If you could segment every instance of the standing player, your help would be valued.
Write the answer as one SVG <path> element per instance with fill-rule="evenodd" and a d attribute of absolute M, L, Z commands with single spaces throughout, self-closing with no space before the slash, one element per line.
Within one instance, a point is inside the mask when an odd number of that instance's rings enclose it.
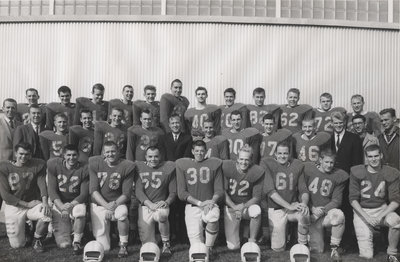
<path fill-rule="evenodd" d="M 176 197 L 176 186 L 175 165 L 172 161 L 162 162 L 160 150 L 156 147 L 149 147 L 146 151 L 146 162 L 140 161 L 137 162 L 138 172 L 139 175 L 136 182 L 136 196 L 142 205 L 139 208 L 139 213 L 138 224 L 140 237 L 142 244 L 149 242 L 156 242 L 155 235 L 155 223 L 158 223 L 158 226 L 163 244 L 162 254 L 167 255 L 171 255 L 170 244 L 170 231 L 168 218 L 170 211 L 170 206 L 174 201 Z"/>
<path fill-rule="evenodd" d="M 214 128 L 214 124 L 215 123 L 210 120 L 206 120 L 203 124 L 202 132 L 204 133 L 204 137 L 203 140 L 206 144 L 207 148 L 207 150 L 205 158 L 215 157 L 220 159 L 223 160 L 229 159 L 229 145 L 228 141 L 223 135 L 215 136 Z"/>
<path fill-rule="evenodd" d="M 260 166 L 264 168 L 266 173 L 264 183 L 263 192 L 268 196 L 268 215 L 270 228 L 272 228 L 271 237 L 271 248 L 275 251 L 284 251 L 286 246 L 287 221 L 298 221 L 298 244 L 307 244 L 307 238 L 309 222 L 309 211 L 308 207 L 309 195 L 304 180 L 303 172 L 304 168 L 304 164 L 300 161 L 296 159 L 291 160 L 290 153 L 290 145 L 286 141 L 278 144 L 275 154 L 275 159 L 268 157 L 261 160 Z"/>
<path fill-rule="evenodd" d="M 39 134 L 40 144 L 43 154 L 43 159 L 47 161 L 48 160 L 55 157 L 62 157 L 63 147 L 67 144 L 69 140 L 68 133 L 68 118 L 64 113 L 59 113 L 54 116 L 54 124 L 53 124 L 55 131 L 47 130 L 44 131 Z"/>
<path fill-rule="evenodd" d="M 240 225 L 242 219 L 250 220 L 250 231 L 249 242 L 255 242 L 259 230 L 261 225 L 261 209 L 259 205 L 262 197 L 262 192 L 264 177 L 264 171 L 260 166 L 252 164 L 252 150 L 247 144 L 239 150 L 239 155 L 236 161 L 230 160 L 223 161 L 222 170 L 224 175 L 225 193 L 224 224 L 227 245 L 228 249 L 240 249 Z"/>
<path fill-rule="evenodd" d="M 195 91 L 196 98 L 197 102 L 196 107 L 191 108 L 186 111 L 184 115 L 187 125 L 191 131 L 195 131 L 202 130 L 203 124 L 205 120 L 212 120 L 214 124 L 214 130 L 216 134 L 220 134 L 220 126 L 221 110 L 218 106 L 214 105 L 208 105 L 206 102 L 208 95 L 206 87 L 198 87 Z"/>
<path fill-rule="evenodd" d="M 195 159 L 183 158 L 176 161 L 177 183 L 178 195 L 181 200 L 186 202 L 185 213 L 185 219 L 188 236 L 191 246 L 196 243 L 201 242 L 207 246 L 210 255 L 219 230 L 219 219 L 220 211 L 217 204 L 224 194 L 223 185 L 223 177 L 221 167 L 222 161 L 215 158 L 205 159 L 206 146 L 204 141 L 199 140 L 192 143 L 192 153 Z M 205 234 L 205 240 L 204 242 L 203 223 L 206 223 Z"/>
<path fill-rule="evenodd" d="M 80 113 L 80 119 L 81 125 L 76 125 L 69 128 L 69 143 L 71 144 L 78 145 L 79 153 L 79 162 L 84 163 L 88 163 L 89 156 L 92 156 L 93 152 L 94 133 L 92 111 L 86 109 L 82 109 Z"/>
<path fill-rule="evenodd" d="M 318 132 L 325 131 L 323 132 L 333 133 L 332 121 L 330 116 L 333 111 L 337 111 L 341 112 L 345 114 L 346 110 L 342 107 L 336 107 L 332 108 L 332 102 L 333 104 L 332 95 L 329 93 L 324 93 L 320 95 L 320 106 L 317 108 L 313 108 L 314 114 L 314 118 L 316 122 L 316 131 Z"/>
<path fill-rule="evenodd" d="M 231 123 L 230 122 L 230 116 L 231 112 L 237 110 L 241 112 L 242 118 L 242 128 L 245 128 L 250 126 L 249 119 L 249 111 L 246 105 L 245 105 L 241 103 L 235 103 L 236 95 L 236 91 L 232 88 L 228 88 L 224 90 L 224 95 L 225 105 L 220 106 L 221 112 L 221 130 L 226 129 L 231 129 L 232 127 Z"/>
<path fill-rule="evenodd" d="M 26 98 L 28 103 L 18 103 L 17 108 L 17 112 L 16 119 L 24 124 L 30 123 L 29 112 L 29 108 L 33 105 L 37 106 L 40 108 L 42 116 L 43 116 L 41 120 L 41 125 L 45 126 L 46 122 L 46 116 L 45 118 L 46 110 L 46 105 L 38 102 L 38 101 L 40 97 L 38 93 L 38 90 L 33 88 L 29 88 L 25 90 L 26 96 Z"/>
<path fill-rule="evenodd" d="M 83 235 L 86 219 L 86 204 L 88 200 L 89 192 L 89 174 L 87 166 L 78 161 L 78 157 L 79 153 L 78 148 L 74 145 L 69 144 L 64 147 L 63 152 L 63 158 L 54 158 L 49 160 L 47 164 L 48 184 L 49 197 L 54 204 L 52 211 L 53 225 L 55 229 L 54 234 L 57 245 L 61 248 L 66 248 L 71 246 L 71 234 L 73 231 L 73 251 L 76 256 L 82 252 L 81 240 Z M 71 217 L 73 220 L 73 225 L 71 225 Z"/>
<path fill-rule="evenodd" d="M 58 95 L 61 102 L 60 103 L 56 102 L 53 102 L 46 105 L 46 128 L 50 130 L 53 130 L 54 124 L 54 116 L 58 114 L 58 113 L 62 113 L 66 115 L 68 118 L 68 126 L 72 126 L 73 125 L 73 121 L 75 114 L 75 110 L 76 106 L 75 103 L 71 103 L 71 89 L 67 86 L 61 86 L 58 90 Z"/>
<path fill-rule="evenodd" d="M 133 103 L 133 125 L 140 126 L 141 124 L 140 120 L 141 114 L 144 110 L 148 110 L 152 113 L 153 119 L 152 123 L 154 127 L 160 127 L 160 103 L 159 101 L 155 101 L 156 93 L 156 87 L 152 85 L 146 85 L 144 88 L 144 93 L 145 101 L 141 100 L 138 100 Z"/>
<path fill-rule="evenodd" d="M 351 112 L 347 113 L 348 120 L 347 125 L 347 130 L 352 131 L 353 127 L 352 126 L 352 117 L 358 114 L 364 115 L 367 121 L 366 120 L 367 128 L 367 132 L 373 133 L 378 136 L 381 134 L 381 127 L 380 118 L 378 114 L 376 112 L 372 111 L 364 111 L 364 104 L 365 104 L 363 95 L 356 94 L 351 97 L 351 104 L 353 111 L 354 112 Z"/>
<path fill-rule="evenodd" d="M 80 113 L 82 109 L 89 109 L 92 113 L 93 121 L 106 121 L 108 116 L 108 112 L 109 102 L 103 100 L 105 89 L 103 85 L 97 82 L 92 88 L 92 99 L 84 97 L 80 97 L 76 99 L 76 108 L 75 113 L 74 124 L 77 125 L 81 123 L 79 123 L 80 117 Z"/>
<path fill-rule="evenodd" d="M 368 163 L 367 165 L 359 165 L 351 168 L 350 179 L 350 188 L 349 199 L 354 211 L 354 226 L 357 238 L 360 256 L 369 259 L 373 257 L 374 250 L 373 247 L 373 233 L 372 229 L 381 226 L 385 226 L 389 227 L 388 240 L 389 244 L 387 250 L 387 261 L 392 262 L 398 262 L 397 256 L 397 246 L 400 234 L 400 217 L 394 212 L 399 206 L 400 201 L 399 180 L 400 174 L 398 170 L 382 164 L 382 154 L 378 145 L 371 145 L 364 150 Z"/>
<path fill-rule="evenodd" d="M 249 111 L 249 115 L 251 127 L 257 128 L 260 132 L 264 131 L 262 124 L 262 120 L 264 115 L 268 114 L 268 113 L 273 115 L 275 120 L 274 123 L 275 123 L 274 130 L 278 129 L 278 125 L 280 117 L 281 111 L 279 105 L 273 104 L 264 105 L 265 98 L 266 96 L 264 88 L 258 87 L 253 90 L 253 95 L 254 105 L 246 105 Z"/>
<path fill-rule="evenodd" d="M 308 112 L 312 110 L 311 106 L 305 104 L 301 105 L 298 104 L 300 97 L 300 93 L 299 89 L 295 88 L 290 88 L 287 93 L 287 104 L 280 107 L 282 111 L 280 120 L 281 122 L 281 127 L 289 129 L 293 134 L 301 130 L 301 124 L 303 119 Z"/>
<path fill-rule="evenodd" d="M 111 116 L 111 112 L 113 108 L 118 108 L 122 110 L 124 114 L 123 115 L 122 124 L 128 128 L 133 125 L 133 111 L 132 107 L 133 105 L 132 101 L 134 94 L 134 90 L 132 86 L 130 85 L 125 85 L 122 90 L 122 99 L 113 99 L 109 101 L 108 112 Z"/>
<path fill-rule="evenodd" d="M 131 198 L 132 188 L 135 172 L 135 164 L 128 160 L 121 159 L 118 153 L 118 146 L 113 141 L 108 141 L 104 143 L 103 156 L 94 156 L 89 159 L 89 164 L 90 184 L 89 188 L 92 200 L 90 212 L 91 213 L 92 227 L 93 234 L 97 241 L 103 245 L 105 251 L 110 251 L 110 225 L 111 221 L 117 221 L 120 243 L 119 242 L 120 249 L 118 253 L 118 257 L 126 257 L 128 254 L 127 249 L 129 229 L 128 211 L 127 204 Z"/>
<path fill-rule="evenodd" d="M 42 241 L 46 234 L 51 213 L 48 203 L 45 177 L 46 175 L 46 169 L 45 162 L 40 159 L 32 158 L 32 148 L 30 144 L 23 142 L 15 145 L 15 161 L 0 161 L 0 192 L 2 197 L 5 202 L 4 208 L 5 220 L 9 241 L 12 248 L 17 248 L 24 247 L 26 243 L 25 232 L 26 220 L 37 221 L 33 247 L 36 252 L 44 252 Z"/>
<path fill-rule="evenodd" d="M 314 163 L 305 163 L 304 173 L 306 185 L 310 194 L 311 222 L 309 230 L 310 238 L 310 249 L 320 253 L 324 252 L 324 227 L 331 227 L 332 234 L 331 235 L 330 245 L 332 250 L 330 258 L 334 261 L 342 261 L 338 250 L 345 228 L 345 218 L 343 213 L 340 209 L 342 202 L 343 190 L 348 179 L 349 175 L 342 170 L 334 168 L 335 159 L 335 155 L 330 148 L 321 151 L 318 166 Z"/>
<path fill-rule="evenodd" d="M 387 108 L 380 111 L 380 117 L 382 124 L 383 129 L 383 133 L 378 137 L 383 156 L 383 163 L 400 170 L 400 128 L 395 125 L 396 117 L 396 113 L 395 109 L 391 108 Z"/>
<path fill-rule="evenodd" d="M 232 127 L 229 131 L 228 129 L 223 130 L 222 135 L 228 139 L 229 143 L 229 154 L 231 160 L 236 160 L 238 156 L 239 149 L 243 147 L 245 144 L 249 144 L 253 150 L 252 163 L 258 163 L 259 159 L 259 153 L 261 140 L 261 136 L 256 128 L 249 128 L 241 129 L 241 121 L 242 123 L 241 114 L 239 111 L 233 111 L 231 114 L 231 121 Z"/>

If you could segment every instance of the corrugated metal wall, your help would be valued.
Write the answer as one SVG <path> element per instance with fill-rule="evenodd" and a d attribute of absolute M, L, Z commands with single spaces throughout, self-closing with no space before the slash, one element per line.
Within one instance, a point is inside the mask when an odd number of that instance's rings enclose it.
<path fill-rule="evenodd" d="M 133 84 L 135 88 L 135 98 L 141 98 L 143 85 L 152 84 L 158 87 L 158 97 L 169 90 L 169 84 L 173 78 L 180 78 L 184 84 L 184 94 L 193 102 L 195 88 L 200 85 L 209 88 L 209 103 L 223 104 L 222 90 L 228 87 L 237 88 L 239 102 L 252 103 L 252 89 L 259 86 L 266 88 L 269 103 L 284 103 L 287 89 L 293 87 L 301 89 L 301 102 L 317 105 L 320 93 L 327 91 L 333 94 L 335 104 L 349 108 L 350 96 L 358 92 L 365 96 L 367 109 L 377 111 L 390 105 L 400 111 L 400 31 L 298 26 L 218 24 L 148 23 L 12 23 L 0 25 L 0 98 L 13 97 L 20 101 L 24 101 L 24 89 L 31 87 L 39 89 L 42 102 L 57 101 L 56 89 L 62 84 L 72 87 L 74 97 L 88 96 L 92 85 L 98 81 L 106 85 L 106 99 L 118 97 L 124 84 Z"/>

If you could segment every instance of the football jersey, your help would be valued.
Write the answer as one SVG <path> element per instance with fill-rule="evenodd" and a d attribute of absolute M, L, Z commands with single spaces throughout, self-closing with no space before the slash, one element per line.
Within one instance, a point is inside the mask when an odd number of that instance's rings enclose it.
<path fill-rule="evenodd" d="M 233 133 L 228 129 L 223 130 L 222 135 L 228 139 L 229 145 L 229 155 L 231 160 L 237 160 L 239 150 L 247 143 L 253 150 L 253 158 L 252 156 L 253 163 L 258 163 L 259 159 L 259 155 L 260 145 L 262 137 L 258 130 L 254 128 L 247 128 L 237 133 Z"/>
<path fill-rule="evenodd" d="M 169 127 L 169 117 L 173 114 L 178 114 L 181 118 L 182 128 L 181 132 L 185 132 L 190 131 L 183 125 L 185 124 L 184 115 L 184 114 L 187 109 L 189 105 L 189 102 L 187 98 L 183 96 L 177 97 L 171 94 L 167 93 L 161 96 L 160 103 L 160 121 L 163 129 L 167 134 L 170 130 L 171 131 Z"/>
<path fill-rule="evenodd" d="M 80 111 L 84 109 L 86 109 L 92 112 L 93 119 L 94 123 L 96 121 L 106 121 L 108 117 L 108 112 L 109 102 L 104 100 L 102 104 L 97 104 L 93 103 L 91 99 L 83 97 L 78 97 L 80 98 L 76 98 L 76 105 L 74 123 L 76 125 L 80 125 Z"/>
<path fill-rule="evenodd" d="M 156 168 L 149 167 L 144 161 L 137 161 L 138 175 L 136 183 L 136 196 L 139 201 L 143 204 L 145 200 L 149 200 L 154 203 L 161 201 L 165 201 L 168 197 L 172 202 L 175 198 L 177 193 L 176 183 L 175 163 L 170 161 L 160 163 L 160 165 Z"/>
<path fill-rule="evenodd" d="M 344 171 L 340 169 L 335 169 L 329 174 L 321 172 L 315 164 L 310 162 L 308 163 L 304 163 L 304 178 L 310 197 L 310 205 L 314 207 L 325 207 L 325 213 L 334 208 L 339 208 L 342 203 L 343 190 L 345 186 L 346 182 L 349 178 L 349 175 Z"/>
<path fill-rule="evenodd" d="M 101 155 L 102 153 L 103 144 L 108 141 L 112 141 L 116 143 L 118 147 L 118 151 L 121 157 L 125 158 L 127 139 L 127 131 L 125 126 L 117 127 L 113 127 L 108 123 L 104 121 L 99 121 L 95 123 L 94 134 L 94 142 L 93 155 Z"/>
<path fill-rule="evenodd" d="M 242 129 L 249 127 L 250 127 L 249 116 L 249 111 L 246 105 L 240 103 L 236 103 L 229 107 L 225 105 L 220 106 L 221 112 L 221 130 L 226 129 L 231 129 L 232 127 L 230 120 L 231 113 L 236 110 L 240 112 L 242 117 L 241 128 Z"/>
<path fill-rule="evenodd" d="M 273 158 L 269 157 L 261 159 L 260 166 L 265 169 L 265 174 L 264 185 L 263 189 L 264 193 L 268 195 L 268 207 L 278 209 L 283 208 L 276 203 L 269 197 L 275 192 L 279 194 L 286 202 L 291 203 L 299 201 L 300 196 L 304 193 L 307 193 L 307 189 L 304 180 L 303 169 L 304 171 L 304 165 L 300 160 L 294 159 L 287 165 L 282 165 Z"/>
<path fill-rule="evenodd" d="M 216 158 L 207 159 L 201 162 L 197 162 L 193 159 L 187 158 L 181 158 L 176 161 L 176 169 L 177 183 L 178 195 L 181 200 L 185 202 L 189 195 L 201 201 L 209 200 L 212 199 L 213 195 L 218 195 L 220 200 L 224 196 L 223 183 L 223 177 L 221 167 L 223 161 Z"/>
<path fill-rule="evenodd" d="M 195 108 L 191 108 L 186 111 L 184 115 L 188 127 L 190 127 L 191 131 L 201 131 L 205 120 L 212 120 L 214 123 L 214 131 L 216 134 L 220 134 L 220 128 L 221 110 L 218 106 L 214 105 L 206 105 L 206 107 L 205 108 L 200 110 Z"/>
<path fill-rule="evenodd" d="M 29 109 L 30 107 L 28 103 L 18 103 L 17 106 L 17 113 L 15 117 L 17 121 L 24 123 L 22 124 L 26 124 L 30 123 L 29 114 Z M 38 104 L 41 110 L 42 114 L 42 120 L 41 122 L 44 126 L 46 123 L 46 104 Z"/>
<path fill-rule="evenodd" d="M 366 119 L 366 128 L 367 132 L 372 133 L 372 132 L 377 136 L 382 133 L 381 127 L 380 117 L 376 112 L 370 111 L 368 112 L 362 112 L 362 114 Z M 355 115 L 355 113 L 347 113 L 348 120 L 347 121 L 347 130 L 353 132 L 352 119 Z"/>
<path fill-rule="evenodd" d="M 108 114 L 109 116 L 111 113 L 112 108 L 117 108 L 123 110 L 124 114 L 124 116 L 122 122 L 127 128 L 133 125 L 133 112 L 132 105 L 133 105 L 132 101 L 129 101 L 128 104 L 126 104 L 120 99 L 113 99 L 109 101 Z"/>
<path fill-rule="evenodd" d="M 301 133 L 297 133 L 293 135 L 293 139 L 295 151 L 294 157 L 304 162 L 309 162 L 307 161 L 316 162 L 318 159 L 320 150 L 329 144 L 330 142 L 331 135 L 325 132 L 319 132 L 309 140 L 302 138 L 306 136 Z"/>
<path fill-rule="evenodd" d="M 95 130 L 88 130 L 79 125 L 76 125 L 69 128 L 69 143 L 72 144 L 77 145 L 79 150 L 79 159 L 78 157 L 79 162 L 84 163 L 88 163 L 88 159 L 93 155 L 94 131 Z"/>
<path fill-rule="evenodd" d="M 146 102 L 142 100 L 138 100 L 133 103 L 133 125 L 141 126 L 141 122 L 140 120 L 141 114 L 143 110 L 148 110 L 152 113 L 153 119 L 153 126 L 158 127 L 160 127 L 160 102 L 156 101 L 152 102 L 151 104 Z"/>
<path fill-rule="evenodd" d="M 69 139 L 68 135 L 59 135 L 54 132 L 55 131 L 45 130 L 39 134 L 40 144 L 43 154 L 43 158 L 46 160 L 56 157 L 62 157 L 63 147 L 68 143 Z"/>
<path fill-rule="evenodd" d="M 54 116 L 59 113 L 61 113 L 65 114 L 68 118 L 68 126 L 72 126 L 75 114 L 75 110 L 76 106 L 75 103 L 71 103 L 67 106 L 63 105 L 65 104 L 53 102 L 46 105 L 46 126 L 49 130 L 53 130 L 54 124 Z"/>
<path fill-rule="evenodd" d="M 272 114 L 274 116 L 275 122 L 275 130 L 278 129 L 281 111 L 280 106 L 275 104 L 271 104 L 259 106 L 251 104 L 250 105 L 246 105 L 249 111 L 249 117 L 251 125 L 251 127 L 257 128 L 260 132 L 264 132 L 264 128 L 262 125 L 262 118 L 268 113 Z"/>
<path fill-rule="evenodd" d="M 282 128 L 286 128 L 290 130 L 293 134 L 297 132 L 301 131 L 302 121 L 305 115 L 312 110 L 312 107 L 308 105 L 302 104 L 304 105 L 299 105 L 293 108 L 286 105 L 283 105 L 280 107 L 282 111 L 280 118 L 280 123 Z"/>
<path fill-rule="evenodd" d="M 223 136 L 216 136 L 206 143 L 207 150 L 205 158 L 215 157 L 220 159 L 223 160 L 229 159 L 229 144 L 227 139 Z"/>
<path fill-rule="evenodd" d="M 90 184 L 89 188 L 90 194 L 96 191 L 100 193 L 103 198 L 108 202 L 114 201 L 122 195 L 126 195 L 127 199 L 131 199 L 131 195 L 134 184 L 135 171 L 135 165 L 132 161 L 120 159 L 120 163 L 115 166 L 110 167 L 106 162 L 102 156 L 94 156 L 89 159 L 89 164 Z"/>
<path fill-rule="evenodd" d="M 236 204 L 245 203 L 254 197 L 261 201 L 262 195 L 264 176 L 264 170 L 260 166 L 256 165 L 251 166 L 246 173 L 239 171 L 236 165 L 236 161 L 230 160 L 224 160 L 222 166 L 222 170 L 224 177 L 224 187 L 227 194 L 230 198 L 232 202 Z"/>
<path fill-rule="evenodd" d="M 10 161 L 0 161 L 0 192 L 3 199 L 7 204 L 16 206 L 20 200 L 27 202 L 34 200 L 41 200 L 41 197 L 47 196 L 46 179 L 46 166 L 44 160 L 33 158 L 22 167 L 15 166 L 14 162 Z"/>
<path fill-rule="evenodd" d="M 164 133 L 161 128 L 156 127 L 152 127 L 148 129 L 145 129 L 140 126 L 133 126 L 128 129 L 127 134 L 128 137 L 127 142 L 126 159 L 133 161 L 145 161 L 145 156 L 147 148 L 151 146 L 156 146 L 159 144 L 160 140 Z"/>
<path fill-rule="evenodd" d="M 260 156 L 261 158 L 265 157 L 272 156 L 274 155 L 278 144 L 286 140 L 290 140 L 292 133 L 287 129 L 278 129 L 277 131 L 272 134 L 268 136 L 263 133 L 262 134 L 262 140 L 260 146 Z"/>
<path fill-rule="evenodd" d="M 330 133 L 330 134 L 333 133 L 333 129 L 331 115 L 332 112 L 340 112 L 344 114 L 346 113 L 346 109 L 345 109 L 341 107 L 334 107 L 327 111 L 325 111 L 319 108 L 315 108 L 313 109 L 315 122 L 317 126 L 316 131 L 318 132 L 322 131 Z"/>
<path fill-rule="evenodd" d="M 378 208 L 384 204 L 388 204 L 393 201 L 400 204 L 400 186 L 399 182 L 400 172 L 396 169 L 386 166 L 382 166 L 381 170 L 377 173 L 369 173 L 365 165 L 359 165 L 351 168 L 349 190 L 349 197 L 350 203 L 356 199 L 363 208 Z"/>
<path fill-rule="evenodd" d="M 56 199 L 60 199 L 63 203 L 70 202 L 75 200 L 79 203 L 86 203 L 88 199 L 89 193 L 89 173 L 87 165 L 79 163 L 77 166 L 70 170 L 66 168 L 65 161 L 61 158 L 50 159 L 47 163 L 48 187 L 49 198 L 53 201 Z"/>

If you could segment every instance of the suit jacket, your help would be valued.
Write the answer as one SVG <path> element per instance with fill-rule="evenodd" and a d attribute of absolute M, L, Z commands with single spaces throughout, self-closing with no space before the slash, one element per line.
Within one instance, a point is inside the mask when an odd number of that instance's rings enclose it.
<path fill-rule="evenodd" d="M 161 137 L 161 146 L 160 144 L 161 149 L 164 153 L 164 160 L 172 161 L 176 161 L 178 159 L 185 157 L 193 157 L 191 151 L 192 142 L 192 138 L 190 134 L 181 133 L 177 141 L 174 141 L 172 131 Z"/>
<path fill-rule="evenodd" d="M 21 125 L 22 123 L 21 122 L 14 119 L 14 128 L 12 129 L 9 124 L 5 117 L 4 113 L 1 113 L 0 116 L 0 160 L 12 160 L 13 156 L 13 135 L 16 128 L 16 127 Z"/>
<path fill-rule="evenodd" d="M 345 131 L 342 140 L 337 151 L 336 152 L 335 139 L 335 133 L 332 134 L 331 139 L 331 148 L 336 154 L 336 158 L 335 167 L 345 170 L 348 173 L 350 173 L 350 168 L 353 166 L 363 164 L 363 151 L 362 142 L 361 138 L 357 135 L 347 131 Z"/>
<path fill-rule="evenodd" d="M 34 130 L 32 124 L 28 123 L 28 124 L 18 126 L 14 132 L 13 143 L 14 146 L 21 142 L 26 142 L 32 145 L 33 152 L 32 157 L 37 158 L 43 159 L 43 154 L 41 149 L 39 137 Z M 45 129 L 44 125 L 40 126 L 40 131 L 44 131 Z"/>

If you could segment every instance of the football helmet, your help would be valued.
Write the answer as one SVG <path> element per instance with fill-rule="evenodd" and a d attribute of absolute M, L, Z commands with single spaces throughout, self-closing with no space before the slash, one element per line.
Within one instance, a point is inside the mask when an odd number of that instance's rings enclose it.
<path fill-rule="evenodd" d="M 310 262 L 310 252 L 307 246 L 301 244 L 297 244 L 293 246 L 290 251 L 290 261 L 293 262 Z"/>
<path fill-rule="evenodd" d="M 189 261 L 192 262 L 208 262 L 209 260 L 208 248 L 207 248 L 205 244 L 201 242 L 197 242 L 197 243 L 192 244 L 189 250 Z"/>
<path fill-rule="evenodd" d="M 248 242 L 244 244 L 241 249 L 241 261 L 244 262 L 260 262 L 261 260 L 261 254 L 259 246 L 254 242 Z"/>
<path fill-rule="evenodd" d="M 104 256 L 104 250 L 103 246 L 100 242 L 96 241 L 90 241 L 85 245 L 83 255 L 83 261 L 86 262 L 99 262 L 103 260 Z"/>
<path fill-rule="evenodd" d="M 160 250 L 157 244 L 156 244 L 152 242 L 148 242 L 144 244 L 143 244 L 141 248 L 140 249 L 139 262 L 158 262 L 160 258 Z"/>

